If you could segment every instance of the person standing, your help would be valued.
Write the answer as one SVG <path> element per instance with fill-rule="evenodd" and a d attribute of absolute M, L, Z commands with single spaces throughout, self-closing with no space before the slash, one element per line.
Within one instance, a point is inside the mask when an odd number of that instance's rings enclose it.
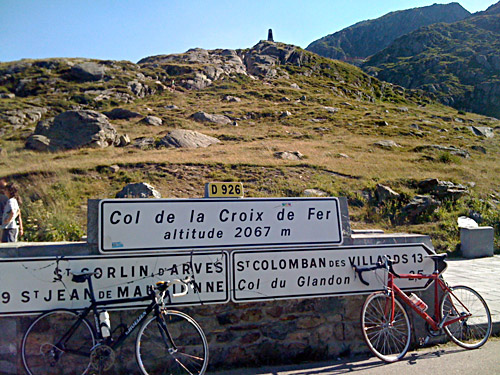
<path fill-rule="evenodd" d="M 7 181 L 3 178 L 1 179 L 0 180 L 0 221 L 3 217 L 3 211 L 4 207 L 8 200 L 8 198 L 3 192 L 7 185 Z M 0 243 L 1 241 L 3 231 L 1 223 L 0 224 Z"/>
<path fill-rule="evenodd" d="M 18 236 L 23 234 L 23 230 L 22 221 L 18 224 L 17 220 L 20 215 L 20 206 L 19 208 L 20 199 L 18 195 L 18 188 L 13 184 L 11 183 L 3 188 L 4 192 L 8 199 L 3 207 L 2 224 L 3 231 L 1 240 L 5 243 L 6 242 L 17 242 Z"/>

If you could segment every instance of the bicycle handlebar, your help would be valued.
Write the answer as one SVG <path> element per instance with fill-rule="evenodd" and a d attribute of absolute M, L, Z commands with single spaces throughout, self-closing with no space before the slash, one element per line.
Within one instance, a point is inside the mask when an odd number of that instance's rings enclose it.
<path fill-rule="evenodd" d="M 180 285 L 181 285 L 181 291 L 178 293 L 173 293 L 171 296 L 175 298 L 184 296 L 188 293 L 188 289 L 192 280 L 189 276 L 184 279 L 185 280 L 176 279 L 169 281 L 160 281 L 156 283 L 156 288 L 159 292 L 163 293 L 164 292 L 170 287 L 175 284 Z"/>
<path fill-rule="evenodd" d="M 401 277 L 394 271 L 393 266 L 394 261 L 388 257 L 384 255 L 383 260 L 384 261 L 379 261 L 376 265 L 364 267 L 359 267 L 353 264 L 353 268 L 358 275 L 360 280 L 363 284 L 368 286 L 370 284 L 365 280 L 363 279 L 362 274 L 363 272 L 376 270 L 377 269 L 385 269 L 394 276 L 398 278 Z"/>

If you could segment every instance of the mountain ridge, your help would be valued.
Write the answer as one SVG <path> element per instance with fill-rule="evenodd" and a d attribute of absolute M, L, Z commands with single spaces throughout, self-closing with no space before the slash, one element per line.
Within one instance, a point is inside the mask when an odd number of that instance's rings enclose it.
<path fill-rule="evenodd" d="M 349 27 L 310 43 L 306 49 L 326 57 L 354 62 L 370 56 L 388 46 L 399 37 L 424 26 L 440 22 L 451 23 L 468 17 L 472 14 L 465 9 L 457 2 L 448 4 L 436 4 L 429 6 L 391 12 L 379 18 L 359 22 Z"/>

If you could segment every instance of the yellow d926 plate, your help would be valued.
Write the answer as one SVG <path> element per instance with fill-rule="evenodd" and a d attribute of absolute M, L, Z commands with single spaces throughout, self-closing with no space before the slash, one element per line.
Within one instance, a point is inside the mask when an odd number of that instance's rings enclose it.
<path fill-rule="evenodd" d="M 238 182 L 214 182 L 205 184 L 205 198 L 221 198 L 223 197 L 228 198 L 228 197 L 232 198 L 237 197 L 242 198 L 244 195 L 243 187 L 242 183 Z"/>

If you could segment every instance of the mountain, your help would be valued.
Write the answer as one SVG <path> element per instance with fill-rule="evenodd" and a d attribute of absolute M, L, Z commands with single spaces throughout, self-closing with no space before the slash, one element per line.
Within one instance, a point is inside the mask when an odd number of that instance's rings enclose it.
<path fill-rule="evenodd" d="M 500 2 L 466 20 L 448 24 L 441 23 L 422 28 L 399 38 L 388 47 L 372 56 L 361 66 L 364 70 L 380 79 L 409 88 L 425 90 L 433 95 L 441 102 L 461 110 L 470 111 L 500 118 Z"/>
<path fill-rule="evenodd" d="M 439 251 L 454 250 L 457 243 L 456 217 L 472 211 L 500 234 L 498 203 L 500 152 L 498 141 L 500 121 L 475 114 L 461 112 L 431 100 L 427 95 L 382 81 L 347 63 L 322 57 L 292 45 L 262 41 L 250 48 L 205 50 L 197 48 L 179 54 L 148 56 L 136 64 L 126 61 L 96 60 L 81 58 L 28 59 L 0 64 L 0 176 L 16 182 L 21 188 L 25 241 L 77 240 L 85 233 L 87 199 L 113 198 L 128 184 L 146 182 L 165 198 L 199 198 L 204 196 L 204 183 L 212 181 L 241 181 L 248 197 L 292 197 L 312 195 L 343 196 L 348 198 L 353 228 L 383 228 L 393 232 L 416 232 L 430 234 Z"/>
<path fill-rule="evenodd" d="M 458 3 L 440 4 L 424 7 L 392 12 L 374 20 L 363 21 L 311 43 L 306 49 L 326 57 L 354 62 L 365 59 L 387 47 L 396 39 L 422 27 L 441 22 L 450 23 L 464 19 L 472 15 Z"/>

